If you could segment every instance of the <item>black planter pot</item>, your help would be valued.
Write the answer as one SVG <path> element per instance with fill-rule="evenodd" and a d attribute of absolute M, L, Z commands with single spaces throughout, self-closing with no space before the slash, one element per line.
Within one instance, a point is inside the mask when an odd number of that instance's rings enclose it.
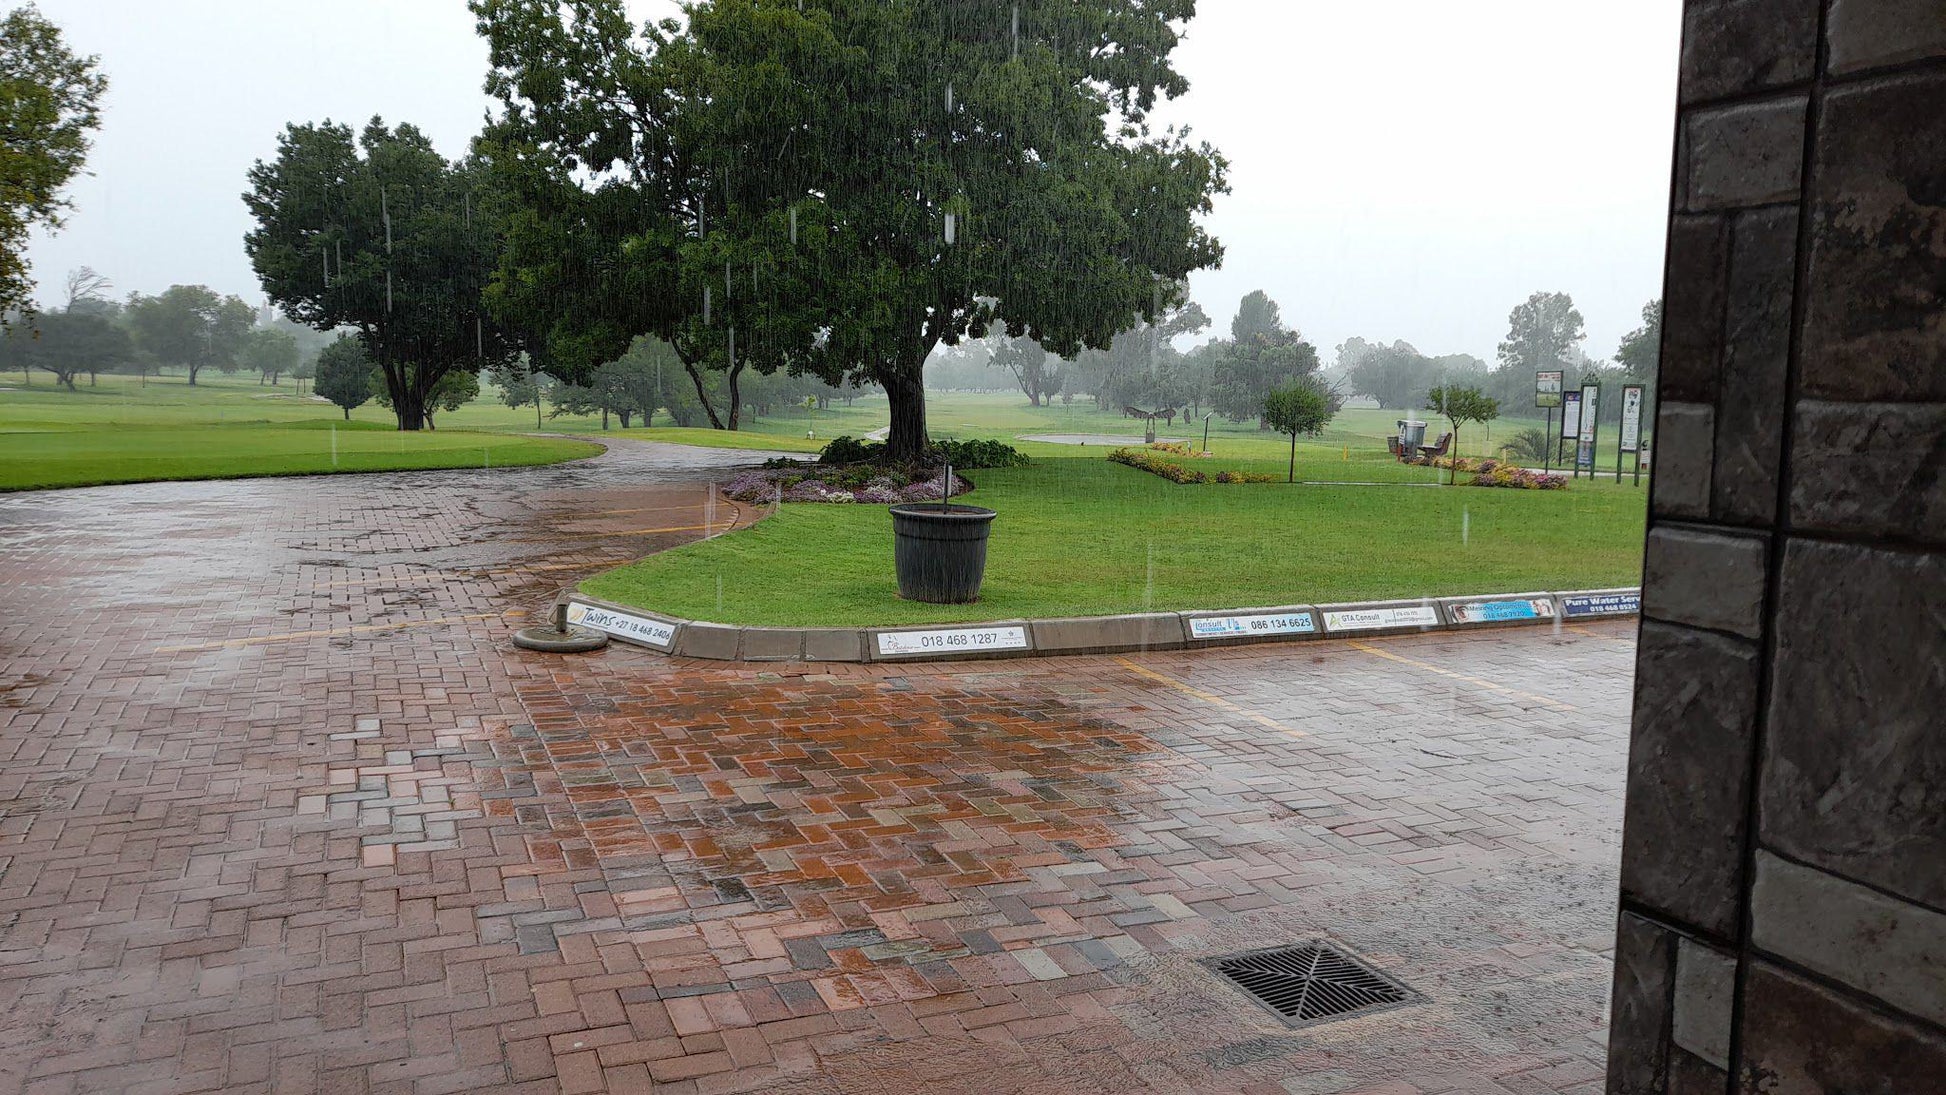
<path fill-rule="evenodd" d="M 890 509 L 894 524 L 896 573 L 902 598 L 929 603 L 970 603 L 978 599 L 983 577 L 989 531 L 996 512 L 982 507 L 954 504 L 943 508 L 935 502 L 894 505 Z"/>

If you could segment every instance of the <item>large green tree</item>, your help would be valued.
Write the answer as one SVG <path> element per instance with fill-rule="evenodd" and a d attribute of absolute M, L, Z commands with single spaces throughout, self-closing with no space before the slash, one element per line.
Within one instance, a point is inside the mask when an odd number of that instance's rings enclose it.
<path fill-rule="evenodd" d="M 572 300 L 548 334 L 554 342 L 601 341 L 611 348 L 638 332 L 665 337 L 686 362 L 734 371 L 738 356 L 763 373 L 780 369 L 883 386 L 891 404 L 890 454 L 914 457 L 928 445 L 922 367 L 935 346 L 983 336 L 1003 310 L 1007 335 L 1031 334 L 1057 357 L 1108 346 L 1115 334 L 1174 305 L 1181 279 L 1220 260 L 1221 250 L 1196 221 L 1225 186 L 1222 157 L 1179 132 L 1152 133 L 1146 119 L 1158 100 L 1187 90 L 1169 59 L 1195 0 L 1030 0 L 1003 10 L 951 0 L 694 0 L 684 15 L 635 33 L 620 0 L 472 0 L 493 55 L 488 88 L 507 108 L 497 134 L 530 208 L 521 232 L 547 244 L 519 251 L 501 278 L 512 314 L 532 317 L 534 302 Z"/>
<path fill-rule="evenodd" d="M 161 365 L 184 368 L 193 387 L 203 369 L 234 362 L 255 321 L 255 310 L 236 296 L 222 296 L 202 285 L 174 285 L 155 297 L 132 293 L 125 315 L 140 347 Z"/>
<path fill-rule="evenodd" d="M 1265 402 L 1272 391 L 1284 389 L 1316 373 L 1320 363 L 1315 347 L 1283 323 L 1278 305 L 1259 289 L 1244 297 L 1231 324 L 1232 337 L 1226 352 L 1216 359 L 1210 397 L 1210 404 L 1227 418 L 1239 422 L 1262 414 Z"/>
<path fill-rule="evenodd" d="M 295 369 L 300 359 L 300 352 L 297 340 L 290 333 L 270 328 L 260 328 L 250 332 L 242 341 L 236 358 L 241 367 L 259 373 L 261 383 L 277 384 L 280 376 Z"/>
<path fill-rule="evenodd" d="M 1016 384 L 1034 407 L 1042 406 L 1061 390 L 1065 377 L 1061 361 L 1052 357 L 1043 346 L 1029 335 L 1011 337 L 1004 334 L 990 336 L 994 345 L 992 363 L 1006 369 L 1014 378 Z"/>
<path fill-rule="evenodd" d="M 1419 404 L 1438 373 L 1438 366 L 1404 341 L 1396 341 L 1390 346 L 1368 343 L 1361 339 L 1352 339 L 1339 347 L 1338 358 L 1346 373 L 1346 380 L 1353 392 L 1373 398 L 1383 408 L 1411 409 Z"/>
<path fill-rule="evenodd" d="M 1622 338 L 1614 358 L 1628 376 L 1638 381 L 1653 382 L 1657 374 L 1663 321 L 1663 304 L 1658 298 L 1645 304 L 1641 313 L 1642 325 Z"/>
<path fill-rule="evenodd" d="M 108 81 L 97 71 L 98 57 L 75 55 L 67 46 L 59 30 L 30 4 L 10 11 L 0 22 L 0 318 L 29 304 L 34 288 L 25 250 L 33 229 L 58 229 L 70 204 L 61 192 L 84 165 L 92 132 L 99 126 L 99 101 Z"/>
<path fill-rule="evenodd" d="M 390 128 L 376 118 L 355 136 L 349 125 L 290 125 L 280 139 L 277 157 L 252 167 L 245 201 L 257 223 L 244 244 L 265 291 L 287 316 L 317 329 L 355 329 L 385 379 L 385 394 L 402 431 L 425 428 L 435 391 L 450 372 L 476 373 L 518 354 L 519 343 L 483 312 L 482 291 L 501 254 L 500 218 L 492 212 L 485 168 L 476 161 L 450 162 L 411 124 Z"/>
<path fill-rule="evenodd" d="M 1498 398 L 1514 405 L 1525 393 L 1531 400 L 1536 371 L 1571 369 L 1580 358 L 1580 343 L 1585 340 L 1584 319 L 1568 294 L 1561 292 L 1536 292 L 1510 312 L 1508 336 L 1498 346 L 1499 367 L 1493 376 L 1493 389 Z"/>
<path fill-rule="evenodd" d="M 59 383 L 74 391 L 77 375 L 119 368 L 131 360 L 132 348 L 127 332 L 107 318 L 86 312 L 52 311 L 36 314 L 0 334 L 0 351 L 6 363 L 0 366 L 16 365 L 24 369 L 32 367 L 52 374 Z"/>

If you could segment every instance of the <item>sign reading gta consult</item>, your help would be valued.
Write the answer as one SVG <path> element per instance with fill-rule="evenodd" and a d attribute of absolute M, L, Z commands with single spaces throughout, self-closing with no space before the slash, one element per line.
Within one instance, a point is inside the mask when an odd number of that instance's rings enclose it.
<path fill-rule="evenodd" d="M 1436 627 L 1440 622 L 1435 608 L 1428 605 L 1327 611 L 1323 614 L 1327 630 L 1331 632 L 1370 630 L 1398 627 Z"/>
<path fill-rule="evenodd" d="M 987 651 L 1028 649 L 1026 629 L 1022 625 L 881 633 L 877 637 L 878 656 L 901 656 L 933 654 L 974 653 Z"/>
<path fill-rule="evenodd" d="M 674 625 L 668 623 L 578 603 L 570 603 L 567 614 L 568 623 L 599 630 L 616 637 L 666 650 L 672 646 L 675 633 Z"/>

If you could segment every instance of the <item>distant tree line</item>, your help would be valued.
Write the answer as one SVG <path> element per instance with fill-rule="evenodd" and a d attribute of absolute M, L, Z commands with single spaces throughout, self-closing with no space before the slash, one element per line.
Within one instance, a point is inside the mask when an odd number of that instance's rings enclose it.
<path fill-rule="evenodd" d="M 262 313 L 235 296 L 223 296 L 201 285 L 176 285 L 155 296 L 133 293 L 120 302 L 108 295 L 113 283 L 87 266 L 69 273 L 61 302 L 45 307 L 22 309 L 0 334 L 0 370 L 20 370 L 24 384 L 31 384 L 34 372 L 44 372 L 72 390 L 84 374 L 93 386 L 103 372 L 149 377 L 170 370 L 182 373 L 193 386 L 208 368 L 229 375 L 241 372 L 258 375 L 260 384 L 278 385 L 285 376 L 308 380 L 310 361 L 328 338 L 273 313 Z"/>

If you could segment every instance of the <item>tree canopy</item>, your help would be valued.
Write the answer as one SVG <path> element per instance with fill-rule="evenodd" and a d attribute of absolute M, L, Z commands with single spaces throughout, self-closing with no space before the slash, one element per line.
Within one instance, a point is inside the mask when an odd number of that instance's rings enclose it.
<path fill-rule="evenodd" d="M 1497 418 L 1500 412 L 1499 401 L 1487 395 L 1476 386 L 1446 385 L 1430 389 L 1425 408 L 1448 418 L 1452 428 L 1452 443 L 1450 451 L 1454 473 L 1449 479 L 1449 485 L 1455 481 L 1461 429 L 1467 424 L 1487 422 Z"/>
<path fill-rule="evenodd" d="M 1284 326 L 1278 305 L 1260 290 L 1244 297 L 1231 324 L 1232 340 L 1215 360 L 1210 395 L 1211 406 L 1231 420 L 1239 422 L 1262 414 L 1268 394 L 1314 375 L 1320 366 L 1316 349 L 1297 332 Z"/>
<path fill-rule="evenodd" d="M 339 406 L 348 422 L 351 411 L 372 398 L 371 377 L 373 365 L 358 338 L 350 335 L 342 335 L 320 351 L 315 362 L 313 392 Z"/>
<path fill-rule="evenodd" d="M 255 321 L 255 310 L 236 296 L 222 296 L 202 285 L 174 285 L 155 297 L 132 294 L 125 314 L 140 347 L 162 365 L 184 368 L 193 387 L 204 367 L 233 363 Z"/>
<path fill-rule="evenodd" d="M 669 340 L 685 363 L 736 372 L 738 356 L 762 373 L 780 369 L 884 386 L 892 405 L 891 454 L 911 457 L 927 446 L 922 366 L 935 346 L 983 336 L 1002 310 L 1008 336 L 1027 334 L 1064 359 L 1166 310 L 1187 273 L 1218 263 L 1222 250 L 1195 221 L 1226 188 L 1222 157 L 1180 132 L 1151 133 L 1146 118 L 1157 101 L 1187 90 L 1169 59 L 1195 1 L 1045 0 L 1020 4 L 1014 19 L 949 0 L 870 4 L 785 0 L 697 0 L 684 27 L 668 20 L 635 35 L 621 0 L 472 0 L 493 56 L 488 88 L 506 107 L 495 159 L 519 182 L 515 248 L 495 285 L 499 306 L 532 319 L 538 304 L 566 299 L 548 329 L 552 347 L 590 346 L 597 361 L 641 332 Z"/>
<path fill-rule="evenodd" d="M 1636 380 L 1649 381 L 1656 377 L 1658 368 L 1663 318 L 1663 303 L 1658 299 L 1645 303 L 1641 315 L 1643 324 L 1623 337 L 1613 358 L 1628 376 Z"/>
<path fill-rule="evenodd" d="M 0 367 L 34 368 L 53 374 L 57 381 L 73 391 L 77 375 L 119 368 L 132 358 L 133 348 L 126 331 L 104 316 L 70 310 L 40 312 L 0 334 Z"/>
<path fill-rule="evenodd" d="M 447 162 L 421 131 L 408 124 L 392 129 L 376 118 L 358 134 L 333 122 L 286 127 L 275 160 L 254 165 L 244 199 L 257 224 L 244 240 L 246 250 L 267 294 L 293 319 L 319 329 L 354 328 L 384 377 L 387 398 L 403 431 L 423 428 L 434 390 L 450 372 L 476 373 L 519 352 L 518 343 L 483 313 L 482 293 L 502 250 L 497 217 L 489 214 L 484 166 L 475 161 Z"/>
<path fill-rule="evenodd" d="M 1347 382 L 1353 392 L 1372 398 L 1383 408 L 1409 409 L 1419 404 L 1438 372 L 1437 364 L 1404 341 L 1396 341 L 1390 346 L 1369 343 L 1362 339 L 1353 338 L 1338 348 L 1338 362 L 1345 370 Z"/>
<path fill-rule="evenodd" d="M 1315 377 L 1308 377 L 1273 391 L 1266 397 L 1262 410 L 1263 421 L 1269 428 L 1290 436 L 1291 442 L 1288 481 L 1294 483 L 1296 440 L 1299 434 L 1315 435 L 1323 430 L 1342 405 L 1335 392 Z"/>
<path fill-rule="evenodd" d="M 95 56 L 78 56 L 68 48 L 59 29 L 30 4 L 13 10 L 0 20 L 0 244 L 0 317 L 29 304 L 34 287 L 25 250 L 33 229 L 58 229 L 70 204 L 61 191 L 84 167 L 92 132 L 99 126 L 99 101 L 107 86 Z"/>

